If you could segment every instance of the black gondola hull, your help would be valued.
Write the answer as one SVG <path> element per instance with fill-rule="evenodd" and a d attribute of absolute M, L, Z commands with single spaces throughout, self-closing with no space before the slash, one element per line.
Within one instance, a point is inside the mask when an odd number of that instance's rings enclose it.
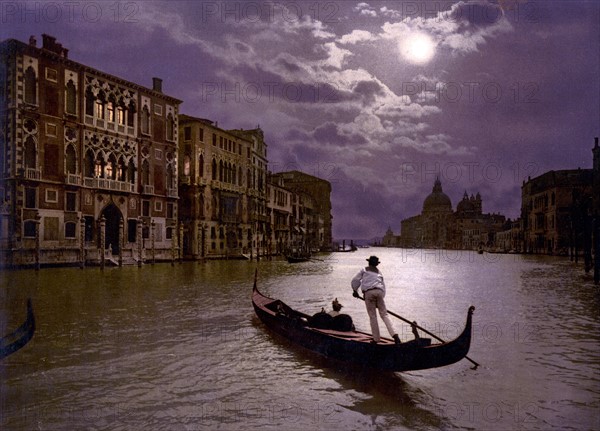
<path fill-rule="evenodd" d="M 326 358 L 367 369 L 373 369 L 385 371 L 407 371 L 440 367 L 452 364 L 461 360 L 468 354 L 471 338 L 471 311 L 469 311 L 465 328 L 455 340 L 445 343 L 430 345 L 431 339 L 414 340 L 397 345 L 392 340 L 384 338 L 377 344 L 372 344 L 372 335 L 358 331 L 344 332 L 313 328 L 307 325 L 308 316 L 294 310 L 282 302 L 264 296 L 255 288 L 253 292 L 253 306 L 258 317 L 268 328 L 293 343 Z"/>
<path fill-rule="evenodd" d="M 27 300 L 27 316 L 25 322 L 18 328 L 10 334 L 0 339 L 0 360 L 14 353 L 26 345 L 32 338 L 35 332 L 35 319 L 31 302 L 31 298 Z"/>

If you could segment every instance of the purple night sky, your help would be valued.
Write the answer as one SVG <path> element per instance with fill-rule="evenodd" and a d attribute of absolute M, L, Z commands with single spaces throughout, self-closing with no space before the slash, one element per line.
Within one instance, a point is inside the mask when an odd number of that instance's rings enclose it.
<path fill-rule="evenodd" d="M 520 213 L 520 189 L 523 179 L 555 169 L 591 168 L 594 137 L 600 135 L 600 2 L 571 0 L 423 1 L 354 2 L 356 1 L 262 1 L 0 2 L 0 39 L 14 38 L 25 42 L 34 34 L 40 47 L 42 32 L 52 35 L 68 49 L 70 59 L 151 88 L 153 76 L 163 78 L 163 92 L 182 100 L 181 113 L 212 119 L 223 129 L 262 127 L 268 146 L 269 169 L 273 172 L 297 169 L 332 182 L 334 238 L 369 238 L 383 235 L 388 226 L 399 235 L 401 219 L 419 214 L 438 174 L 454 208 L 464 192 L 482 194 L 484 212 L 499 212 L 514 219 Z"/>

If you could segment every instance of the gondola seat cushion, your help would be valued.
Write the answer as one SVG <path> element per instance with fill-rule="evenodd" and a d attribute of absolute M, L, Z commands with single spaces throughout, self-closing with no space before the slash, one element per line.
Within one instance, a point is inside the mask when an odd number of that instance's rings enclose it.
<path fill-rule="evenodd" d="M 332 319 L 331 329 L 339 331 L 351 331 L 355 329 L 353 323 L 351 316 L 344 314 L 339 314 Z"/>
<path fill-rule="evenodd" d="M 332 323 L 334 318 L 328 314 L 324 312 L 319 312 L 310 317 L 308 324 L 311 327 L 321 329 L 331 329 Z"/>

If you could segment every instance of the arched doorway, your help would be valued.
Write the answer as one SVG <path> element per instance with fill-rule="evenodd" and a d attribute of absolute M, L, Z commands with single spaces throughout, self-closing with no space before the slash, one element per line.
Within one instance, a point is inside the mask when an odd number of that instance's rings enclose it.
<path fill-rule="evenodd" d="M 122 216 L 120 211 L 115 205 L 111 203 L 102 211 L 101 216 L 103 216 L 105 220 L 105 249 L 111 248 L 111 250 L 114 255 L 118 255 L 120 250 L 119 229 Z"/>

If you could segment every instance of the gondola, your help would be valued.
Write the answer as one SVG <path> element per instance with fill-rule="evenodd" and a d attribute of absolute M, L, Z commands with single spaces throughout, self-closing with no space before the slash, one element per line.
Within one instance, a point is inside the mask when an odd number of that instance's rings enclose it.
<path fill-rule="evenodd" d="M 32 306 L 31 299 L 28 299 L 27 304 L 27 316 L 25 322 L 18 328 L 6 336 L 0 339 L 0 359 L 2 359 L 17 351 L 27 344 L 33 337 L 35 330 L 35 319 Z"/>
<path fill-rule="evenodd" d="M 295 263 L 306 262 L 310 260 L 311 259 L 310 255 L 297 254 L 295 255 L 286 255 L 286 260 L 290 263 Z"/>
<path fill-rule="evenodd" d="M 418 370 L 440 367 L 455 363 L 466 357 L 470 347 L 473 306 L 468 309 L 466 327 L 457 338 L 451 341 L 432 345 L 430 338 L 418 338 L 396 345 L 392 339 L 382 337 L 379 343 L 373 344 L 371 334 L 355 330 L 345 331 L 318 328 L 311 324 L 312 316 L 296 311 L 280 300 L 267 297 L 258 290 L 255 276 L 252 298 L 253 307 L 258 317 L 268 328 L 294 344 L 333 361 L 368 370 L 368 369 L 395 372 Z"/>

